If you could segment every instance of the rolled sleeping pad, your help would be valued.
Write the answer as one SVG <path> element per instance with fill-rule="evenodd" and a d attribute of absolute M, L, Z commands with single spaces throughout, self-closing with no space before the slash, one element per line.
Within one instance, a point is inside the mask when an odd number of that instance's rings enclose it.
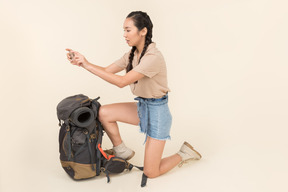
<path fill-rule="evenodd" d="M 88 126 L 91 125 L 94 120 L 94 114 L 92 110 L 90 108 L 86 107 L 80 107 L 73 111 L 71 115 L 70 116 L 71 121 L 77 126 L 83 128 Z"/>

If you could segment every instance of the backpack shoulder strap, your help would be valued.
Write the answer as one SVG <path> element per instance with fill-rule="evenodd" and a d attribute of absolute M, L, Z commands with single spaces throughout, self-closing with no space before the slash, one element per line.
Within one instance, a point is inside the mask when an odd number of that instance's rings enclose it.
<path fill-rule="evenodd" d="M 144 167 L 142 167 L 136 166 L 132 164 L 127 161 L 127 170 L 128 168 L 130 172 L 133 168 L 134 167 L 135 167 L 142 171 L 144 170 Z M 141 187 L 145 187 L 147 182 L 148 177 L 143 173 L 142 175 L 141 186 Z"/>
<path fill-rule="evenodd" d="M 145 187 L 146 186 L 148 177 L 143 173 L 142 175 L 141 186 L 141 187 Z"/>
<path fill-rule="evenodd" d="M 92 109 L 94 113 L 95 117 L 96 120 L 98 117 L 98 113 L 99 109 L 101 106 L 101 104 L 97 101 L 101 98 L 100 97 L 96 97 L 98 98 L 91 100 Z"/>

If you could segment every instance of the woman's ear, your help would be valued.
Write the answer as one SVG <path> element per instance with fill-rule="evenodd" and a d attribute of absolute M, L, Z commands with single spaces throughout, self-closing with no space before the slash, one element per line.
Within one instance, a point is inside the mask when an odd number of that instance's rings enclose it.
<path fill-rule="evenodd" d="M 145 26 L 141 31 L 141 36 L 145 36 L 147 33 L 147 28 Z"/>

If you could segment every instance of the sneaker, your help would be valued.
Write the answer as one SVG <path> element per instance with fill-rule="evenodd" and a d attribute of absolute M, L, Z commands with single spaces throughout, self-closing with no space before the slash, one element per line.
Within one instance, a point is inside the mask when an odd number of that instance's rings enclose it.
<path fill-rule="evenodd" d="M 179 165 L 180 168 L 183 164 L 189 162 L 187 161 L 196 160 L 200 160 L 202 158 L 201 154 L 194 149 L 189 143 L 185 141 L 182 146 L 179 152 L 177 153 L 181 156 L 182 160 Z"/>
<path fill-rule="evenodd" d="M 135 152 L 129 148 L 125 146 L 126 145 L 122 142 L 121 144 L 115 147 L 113 147 L 113 150 L 116 157 L 119 157 L 126 160 L 130 160 L 135 154 Z"/>

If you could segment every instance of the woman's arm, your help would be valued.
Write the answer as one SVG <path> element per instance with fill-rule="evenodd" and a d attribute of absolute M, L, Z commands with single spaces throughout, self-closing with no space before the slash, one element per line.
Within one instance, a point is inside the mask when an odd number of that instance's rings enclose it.
<path fill-rule="evenodd" d="M 123 76 L 118 75 L 114 74 L 122 70 L 121 68 L 114 64 L 112 64 L 107 67 L 101 67 L 93 64 L 87 61 L 85 57 L 79 53 L 70 49 L 65 49 L 68 51 L 74 53 L 75 56 L 72 58 L 69 57 L 69 54 L 67 54 L 68 59 L 72 64 L 83 67 L 84 68 L 94 74 L 106 81 L 119 87 L 122 88 L 126 86 L 135 82 L 144 77 L 144 75 L 138 72 L 132 70 L 125 75 Z"/>
<path fill-rule="evenodd" d="M 122 88 L 126 86 L 135 82 L 144 77 L 144 75 L 135 71 L 132 70 L 127 73 L 127 74 L 123 76 L 117 75 L 102 69 L 102 68 L 97 66 L 90 63 L 86 63 L 85 65 L 82 65 L 82 67 L 94 74 L 106 81 L 119 87 Z"/>
<path fill-rule="evenodd" d="M 117 65 L 113 63 L 112 64 L 104 68 L 105 70 L 106 71 L 114 74 L 119 72 L 123 70 L 122 68 Z"/>

